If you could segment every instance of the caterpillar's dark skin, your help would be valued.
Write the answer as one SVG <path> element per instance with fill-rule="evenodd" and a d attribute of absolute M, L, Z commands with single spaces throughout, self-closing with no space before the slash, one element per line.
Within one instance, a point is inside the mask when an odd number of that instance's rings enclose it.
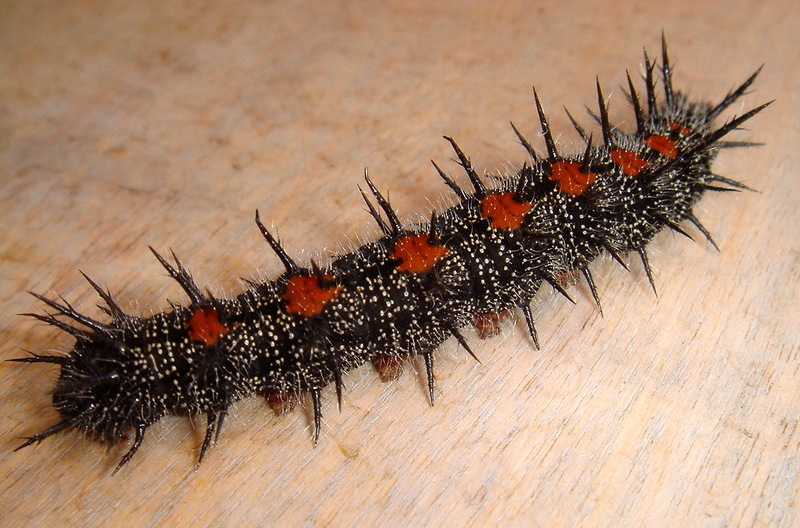
<path fill-rule="evenodd" d="M 624 265 L 621 254 L 637 251 L 653 284 L 645 247 L 665 227 L 685 235 L 686 220 L 716 246 L 710 235 L 691 211 L 704 192 L 748 189 L 743 184 L 714 174 L 709 167 L 720 148 L 747 145 L 721 139 L 766 107 L 767 102 L 716 128 L 711 122 L 740 97 L 755 80 L 758 71 L 716 105 L 691 103 L 672 87 L 671 70 L 665 43 L 660 67 L 665 102 L 656 102 L 655 64 L 645 55 L 645 93 L 640 95 L 629 78 L 628 95 L 636 120 L 636 134 L 625 134 L 610 125 L 599 82 L 596 138 L 572 120 L 587 146 L 579 155 L 566 155 L 557 148 L 537 94 L 533 92 L 547 152 L 538 155 L 515 126 L 514 130 L 531 159 L 496 187 L 487 186 L 453 139 L 448 138 L 473 187 L 463 189 L 434 164 L 459 201 L 423 225 L 405 226 L 369 179 L 365 180 L 377 206 L 364 197 L 384 236 L 350 253 L 337 256 L 325 267 L 294 262 L 256 216 L 257 225 L 287 270 L 274 281 L 258 283 L 232 300 L 215 299 L 201 291 L 179 261 L 155 254 L 192 302 L 145 319 L 125 314 L 106 291 L 86 277 L 107 304 L 108 324 L 77 313 L 69 304 L 36 296 L 56 312 L 52 315 L 29 314 L 75 336 L 75 348 L 66 356 L 33 355 L 13 361 L 58 364 L 62 370 L 52 397 L 62 421 L 28 438 L 21 448 L 73 427 L 106 444 L 119 444 L 135 434 L 130 448 L 117 467 L 122 467 L 140 447 L 146 428 L 168 414 L 206 415 L 207 429 L 199 461 L 219 434 L 228 409 L 237 400 L 261 393 L 278 413 L 287 410 L 298 397 L 310 394 L 314 412 L 314 441 L 320 434 L 322 389 L 333 382 L 341 405 L 342 374 L 371 361 L 385 380 L 397 375 L 406 359 L 418 355 L 425 359 L 431 404 L 434 397 L 434 350 L 453 336 L 474 356 L 461 332 L 464 327 L 516 308 L 521 309 L 535 345 L 539 346 L 529 304 L 543 283 L 548 283 L 569 298 L 565 288 L 569 276 L 582 273 L 600 307 L 589 263 L 606 252 Z"/>

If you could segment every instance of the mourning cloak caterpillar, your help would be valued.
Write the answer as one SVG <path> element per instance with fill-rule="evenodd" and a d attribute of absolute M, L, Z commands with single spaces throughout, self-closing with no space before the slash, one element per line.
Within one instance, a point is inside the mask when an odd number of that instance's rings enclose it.
<path fill-rule="evenodd" d="M 644 93 L 641 97 L 629 75 L 627 95 L 636 120 L 636 132 L 628 134 L 611 125 L 599 81 L 597 85 L 599 134 L 596 138 L 569 116 L 586 146 L 578 156 L 560 153 L 535 90 L 534 99 L 547 152 L 539 155 L 512 123 L 512 128 L 531 158 L 514 173 L 488 185 L 452 138 L 447 137 L 472 187 L 463 189 L 434 163 L 435 170 L 457 197 L 457 203 L 421 225 L 403 225 L 387 200 L 365 175 L 370 197 L 361 191 L 370 212 L 383 236 L 351 252 L 334 256 L 328 266 L 304 265 L 288 255 L 255 214 L 257 226 L 286 269 L 276 280 L 249 283 L 249 289 L 232 299 L 217 299 L 202 291 L 173 253 L 171 261 L 152 251 L 192 302 L 146 318 L 126 314 L 107 291 L 86 277 L 105 303 L 106 323 L 77 312 L 69 303 L 33 294 L 53 310 L 53 314 L 27 314 L 73 335 L 77 343 L 68 355 L 32 355 L 14 361 L 60 365 L 61 372 L 52 397 L 62 421 L 27 439 L 21 448 L 73 427 L 102 443 L 118 444 L 135 435 L 117 470 L 127 463 L 139 448 L 148 427 L 168 414 L 205 415 L 207 424 L 199 461 L 219 434 L 230 405 L 243 398 L 261 394 L 278 415 L 289 410 L 299 400 L 310 395 L 314 419 L 313 436 L 316 443 L 321 428 L 321 390 L 333 382 L 341 406 L 344 373 L 370 361 L 384 381 L 396 378 L 410 357 L 423 356 L 430 402 L 434 400 L 434 352 L 452 336 L 472 355 L 461 329 L 472 324 L 483 338 L 494 334 L 502 313 L 520 308 L 534 344 L 539 347 L 529 303 L 544 282 L 568 298 L 564 278 L 582 273 L 599 308 L 600 303 L 588 264 L 605 252 L 625 266 L 621 254 L 638 252 L 651 285 L 653 281 L 645 247 L 664 227 L 689 237 L 682 224 L 687 220 L 716 248 L 711 235 L 693 214 L 693 206 L 705 192 L 749 189 L 740 182 L 712 173 L 711 162 L 721 149 L 751 144 L 722 138 L 769 105 L 763 104 L 717 127 L 712 122 L 743 95 L 758 75 L 758 70 L 717 104 L 693 103 L 674 89 L 666 45 L 662 42 L 661 75 L 664 101 L 656 101 L 655 61 L 644 55 Z"/>

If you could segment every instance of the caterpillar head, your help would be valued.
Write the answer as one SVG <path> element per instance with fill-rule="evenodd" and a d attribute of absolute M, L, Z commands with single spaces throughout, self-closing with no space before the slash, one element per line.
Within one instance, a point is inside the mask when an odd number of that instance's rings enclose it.
<path fill-rule="evenodd" d="M 146 359 L 133 353 L 120 343 L 104 340 L 79 340 L 74 349 L 62 366 L 60 375 L 52 396 L 54 405 L 65 423 L 104 443 L 115 444 L 125 439 L 131 430 L 141 426 L 147 426 L 163 416 L 163 406 L 154 405 L 152 384 L 148 381 L 151 377 Z"/>
<path fill-rule="evenodd" d="M 61 373 L 52 396 L 54 405 L 61 416 L 61 422 L 28 438 L 18 449 L 22 448 L 69 429 L 79 429 L 88 436 L 108 444 L 116 444 L 126 439 L 133 429 L 136 435 L 133 446 L 123 459 L 119 467 L 128 461 L 140 444 L 146 428 L 165 414 L 165 407 L 153 396 L 158 385 L 152 383 L 153 376 L 145 355 L 130 344 L 138 341 L 130 335 L 137 334 L 142 330 L 142 320 L 123 313 L 106 292 L 89 279 L 110 307 L 105 311 L 114 318 L 110 324 L 104 324 L 79 313 L 66 301 L 58 302 L 33 294 L 56 311 L 55 315 L 26 314 L 69 333 L 76 338 L 76 343 L 69 355 L 38 355 L 12 360 L 20 362 L 57 364 L 61 366 Z M 80 324 L 81 328 L 68 323 L 57 316 L 65 316 Z"/>

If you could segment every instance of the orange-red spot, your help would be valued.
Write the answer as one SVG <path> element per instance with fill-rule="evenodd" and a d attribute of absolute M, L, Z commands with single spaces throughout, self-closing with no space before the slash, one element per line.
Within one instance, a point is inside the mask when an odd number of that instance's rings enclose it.
<path fill-rule="evenodd" d="M 326 304 L 336 297 L 344 289 L 340 286 L 323 287 L 321 281 L 333 281 L 333 277 L 327 275 L 322 277 L 315 275 L 310 276 L 300 276 L 292 277 L 286 286 L 283 298 L 287 302 L 286 309 L 288 313 L 309 317 L 316 316 L 322 312 Z"/>
<path fill-rule="evenodd" d="M 226 335 L 229 331 L 227 327 L 221 323 L 218 311 L 212 308 L 197 308 L 186 326 L 189 332 L 190 339 L 201 343 L 208 347 L 213 346 L 217 343 L 222 336 Z"/>
<path fill-rule="evenodd" d="M 623 173 L 629 176 L 637 176 L 644 170 L 649 167 L 649 163 L 643 159 L 635 152 L 615 149 L 611 151 L 611 157 L 614 163 L 619 166 Z"/>
<path fill-rule="evenodd" d="M 509 231 L 519 229 L 522 225 L 527 214 L 532 209 L 533 204 L 526 202 L 521 202 L 517 201 L 515 191 L 502 194 L 495 194 L 487 196 L 481 200 L 481 211 L 482 217 L 488 220 L 491 227 L 502 230 Z"/>
<path fill-rule="evenodd" d="M 581 196 L 596 179 L 596 173 L 585 173 L 581 172 L 581 164 L 576 162 L 571 162 L 559 161 L 552 164 L 550 179 L 558 182 L 559 191 L 575 196 Z"/>
<path fill-rule="evenodd" d="M 658 135 L 654 135 L 649 137 L 645 140 L 645 144 L 665 157 L 669 159 L 673 159 L 677 157 L 678 153 L 677 143 L 664 136 Z"/>
<path fill-rule="evenodd" d="M 677 132 L 684 136 L 689 136 L 691 132 L 689 128 L 679 123 L 671 123 L 669 126 L 670 130 Z"/>
<path fill-rule="evenodd" d="M 387 382 L 397 380 L 403 372 L 404 363 L 409 359 L 405 356 L 400 356 L 384 355 L 382 354 L 375 357 L 371 360 L 375 369 L 378 372 L 379 378 L 382 382 Z"/>
<path fill-rule="evenodd" d="M 401 261 L 397 267 L 399 271 L 419 274 L 429 271 L 449 252 L 445 246 L 435 246 L 430 243 L 430 235 L 424 234 L 422 235 L 415 235 L 405 236 L 396 240 L 392 258 Z"/>

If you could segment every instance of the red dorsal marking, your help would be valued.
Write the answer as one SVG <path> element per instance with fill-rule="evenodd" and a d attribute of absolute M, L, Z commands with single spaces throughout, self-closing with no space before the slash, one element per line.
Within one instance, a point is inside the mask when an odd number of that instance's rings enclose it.
<path fill-rule="evenodd" d="M 190 339 L 201 343 L 208 347 L 214 346 L 222 336 L 226 335 L 229 331 L 227 327 L 221 323 L 218 311 L 212 308 L 205 308 L 201 307 L 196 309 L 186 326 L 189 332 Z"/>
<path fill-rule="evenodd" d="M 691 132 L 689 128 L 679 123 L 671 123 L 669 126 L 670 130 L 673 131 L 677 132 L 684 136 L 688 136 L 692 133 Z"/>
<path fill-rule="evenodd" d="M 649 163 L 643 159 L 635 152 L 615 149 L 611 151 L 611 156 L 614 163 L 619 166 L 623 173 L 629 176 L 638 176 L 643 171 L 649 167 Z"/>
<path fill-rule="evenodd" d="M 320 282 L 325 281 L 333 281 L 333 277 L 326 275 L 322 277 L 315 275 L 301 276 L 292 277 L 287 284 L 282 298 L 287 302 L 286 312 L 306 317 L 311 317 L 320 314 L 328 303 L 338 295 L 343 288 L 339 286 L 324 287 Z"/>
<path fill-rule="evenodd" d="M 502 230 L 510 231 L 518 229 L 521 227 L 527 214 L 534 205 L 530 203 L 517 201 L 517 192 L 509 192 L 502 194 L 495 194 L 487 196 L 481 200 L 481 214 L 484 219 L 488 220 L 491 227 Z"/>
<path fill-rule="evenodd" d="M 551 169 L 550 179 L 558 182 L 559 191 L 575 196 L 580 196 L 596 181 L 596 173 L 585 173 L 581 172 L 581 164 L 576 162 L 570 162 L 560 161 L 552 164 Z"/>
<path fill-rule="evenodd" d="M 435 246 L 431 244 L 429 234 L 411 235 L 402 237 L 397 240 L 391 258 L 401 261 L 396 268 L 400 271 L 418 274 L 429 271 L 449 252 L 445 246 Z"/>
<path fill-rule="evenodd" d="M 645 144 L 665 157 L 669 159 L 673 159 L 677 157 L 678 151 L 677 143 L 664 136 L 654 135 L 649 137 L 645 140 Z"/>

